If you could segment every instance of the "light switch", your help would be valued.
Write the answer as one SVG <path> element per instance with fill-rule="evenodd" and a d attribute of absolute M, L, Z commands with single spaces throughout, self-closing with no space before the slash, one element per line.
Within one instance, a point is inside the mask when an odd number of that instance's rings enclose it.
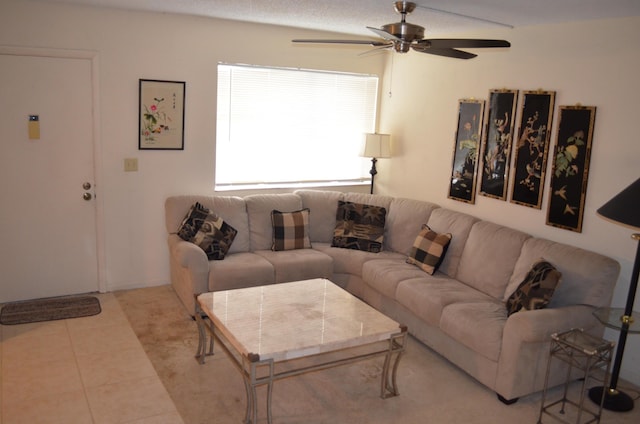
<path fill-rule="evenodd" d="M 138 170 L 138 159 L 136 158 L 125 158 L 124 161 L 124 171 L 127 172 L 137 172 Z"/>
<path fill-rule="evenodd" d="M 39 116 L 37 115 L 29 115 L 28 124 L 28 135 L 30 140 L 39 140 L 40 138 L 40 133 Z"/>

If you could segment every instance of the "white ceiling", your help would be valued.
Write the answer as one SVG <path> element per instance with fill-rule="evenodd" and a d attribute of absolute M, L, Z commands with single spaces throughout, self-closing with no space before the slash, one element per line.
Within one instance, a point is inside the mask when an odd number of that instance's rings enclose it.
<path fill-rule="evenodd" d="M 40 0 L 49 2 L 70 3 L 135 10 L 177 13 L 330 31 L 358 35 L 372 35 L 365 26 L 379 27 L 385 24 L 399 21 L 391 0 L 174 0 Z M 417 0 L 418 8 L 408 17 L 406 21 L 426 27 L 425 36 L 497 28 L 502 26 L 488 21 L 496 22 L 515 27 L 629 16 L 640 16 L 640 0 Z"/>

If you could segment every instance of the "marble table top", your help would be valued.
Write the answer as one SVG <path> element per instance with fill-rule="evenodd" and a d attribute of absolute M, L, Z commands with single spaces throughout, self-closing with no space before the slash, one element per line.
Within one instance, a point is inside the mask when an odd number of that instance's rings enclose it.
<path fill-rule="evenodd" d="M 298 358 L 367 344 L 388 339 L 403 332 L 399 324 L 344 290 L 327 279 L 308 280 L 201 294 L 197 297 L 200 306 L 213 322 L 217 330 L 245 357 L 259 356 L 259 360 L 271 359 L 277 361 Z"/>

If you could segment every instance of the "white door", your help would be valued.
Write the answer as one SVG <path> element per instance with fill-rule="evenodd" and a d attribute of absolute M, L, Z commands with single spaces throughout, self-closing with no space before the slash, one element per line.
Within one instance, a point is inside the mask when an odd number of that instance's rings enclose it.
<path fill-rule="evenodd" d="M 98 271 L 96 245 L 96 212 L 94 182 L 92 87 L 91 60 L 83 59 L 6 55 L 0 54 L 0 214 L 0 303 L 11 301 L 92 292 L 98 290 Z M 39 136 L 35 127 L 29 132 L 30 115 L 38 116 Z M 90 189 L 82 188 L 85 183 L 90 184 Z"/>

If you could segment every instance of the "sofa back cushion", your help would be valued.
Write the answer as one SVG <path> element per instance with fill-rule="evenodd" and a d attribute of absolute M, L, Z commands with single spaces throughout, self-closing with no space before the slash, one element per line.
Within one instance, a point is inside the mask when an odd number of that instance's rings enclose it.
<path fill-rule="evenodd" d="M 429 202 L 410 199 L 398 198 L 394 198 L 391 202 L 387 212 L 386 225 L 387 231 L 385 241 L 385 249 L 408 255 L 412 248 L 417 236 L 421 231 L 423 225 L 427 223 L 433 210 L 440 206 Z"/>
<path fill-rule="evenodd" d="M 244 198 L 246 204 L 249 223 L 250 242 L 251 250 L 271 250 L 273 239 L 273 233 L 271 217 L 271 211 L 276 210 L 283 212 L 290 212 L 302 209 L 302 200 L 298 195 L 290 193 L 285 193 L 281 194 L 265 194 L 249 195 Z"/>
<path fill-rule="evenodd" d="M 480 221 L 473 225 L 463 251 L 456 279 L 497 299 L 502 300 L 524 243 L 531 236 L 522 232 L 486 221 Z"/>
<path fill-rule="evenodd" d="M 478 218 L 448 209 L 444 208 L 435 208 L 432 212 L 427 223 L 430 228 L 437 233 L 442 234 L 450 233 L 453 236 L 447 250 L 445 257 L 438 270 L 451 277 L 456 279 L 456 276 L 463 250 L 473 224 L 477 222 Z M 418 233 L 414 234 L 414 240 Z"/>
<path fill-rule="evenodd" d="M 168 234 L 176 234 L 187 213 L 196 201 L 220 217 L 237 231 L 237 233 L 228 253 L 243 252 L 248 252 L 250 248 L 249 225 L 246 207 L 244 199 L 234 196 L 215 196 L 193 195 L 169 196 L 165 202 L 165 223 Z"/>
<path fill-rule="evenodd" d="M 342 199 L 343 192 L 332 191 L 310 190 L 298 190 L 293 192 L 302 199 L 303 208 L 310 208 L 309 223 L 309 235 L 311 242 L 320 242 L 329 243 L 332 241 L 334 230 L 336 223 L 336 213 L 338 201 Z"/>
<path fill-rule="evenodd" d="M 531 238 L 526 240 L 516 263 L 509 283 L 504 292 L 504 301 L 508 298 L 523 280 L 533 263 L 542 258 L 552 264 L 562 275 L 562 280 L 552 297 L 548 308 L 579 304 L 590 305 L 597 307 L 605 307 L 610 305 L 614 288 L 620 271 L 620 266 L 618 262 L 606 256 L 579 248 L 538 238 Z"/>

